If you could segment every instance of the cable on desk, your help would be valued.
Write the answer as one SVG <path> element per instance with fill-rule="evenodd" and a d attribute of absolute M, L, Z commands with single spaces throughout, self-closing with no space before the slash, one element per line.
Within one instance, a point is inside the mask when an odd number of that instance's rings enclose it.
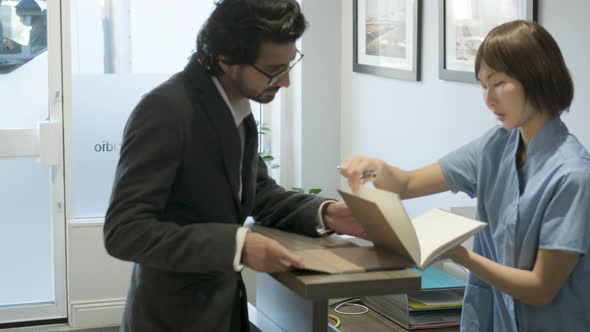
<path fill-rule="evenodd" d="M 335 327 L 333 328 L 339 328 L 341 324 L 341 321 L 337 316 L 330 314 L 328 316 L 329 320 L 330 319 L 335 323 L 331 324 Z"/>
<path fill-rule="evenodd" d="M 344 315 L 360 315 L 365 314 L 370 310 L 365 306 L 357 303 L 353 303 L 353 301 L 357 301 L 358 299 L 359 298 L 354 298 L 354 299 L 343 302 L 337 305 L 334 309 L 335 312 Z M 354 312 L 341 311 L 340 308 L 345 306 L 351 306 L 356 307 L 361 309 L 360 311 Z"/>

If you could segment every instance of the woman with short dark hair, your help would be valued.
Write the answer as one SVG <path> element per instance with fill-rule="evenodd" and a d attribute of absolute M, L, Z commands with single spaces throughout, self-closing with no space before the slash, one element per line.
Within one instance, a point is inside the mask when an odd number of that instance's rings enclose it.
<path fill-rule="evenodd" d="M 476 234 L 473 252 L 460 246 L 450 251 L 447 256 L 470 270 L 464 301 L 461 326 L 462 331 L 584 331 L 590 324 L 590 259 L 587 255 L 590 249 L 590 154 L 570 132 L 560 118 L 561 112 L 569 110 L 573 95 L 573 83 L 557 43 L 543 27 L 532 21 L 513 21 L 498 26 L 490 32 L 478 50 L 475 66 L 476 76 L 483 89 L 485 103 L 502 124 L 431 165 L 413 171 L 404 171 L 375 158 L 354 157 L 342 164 L 341 172 L 354 190 L 366 180 L 359 179 L 363 171 L 372 170 L 378 175 L 373 180 L 376 187 L 396 192 L 404 198 L 418 197 L 445 191 L 464 192 L 477 199 L 477 218 L 489 225 Z"/>

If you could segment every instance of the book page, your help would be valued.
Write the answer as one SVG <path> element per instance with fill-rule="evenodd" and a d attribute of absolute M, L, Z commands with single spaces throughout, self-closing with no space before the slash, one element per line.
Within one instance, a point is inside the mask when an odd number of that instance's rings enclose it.
<path fill-rule="evenodd" d="M 363 227 L 369 238 L 377 247 L 389 250 L 418 264 L 421 256 L 417 237 L 411 222 L 397 194 L 382 190 L 373 188 L 361 187 L 354 195 L 338 191 Z"/>
<path fill-rule="evenodd" d="M 422 260 L 419 265 L 422 268 L 429 264 L 446 250 L 462 242 L 487 224 L 439 209 L 434 209 L 418 217 L 414 218 L 413 222 L 416 232 L 422 253 Z"/>

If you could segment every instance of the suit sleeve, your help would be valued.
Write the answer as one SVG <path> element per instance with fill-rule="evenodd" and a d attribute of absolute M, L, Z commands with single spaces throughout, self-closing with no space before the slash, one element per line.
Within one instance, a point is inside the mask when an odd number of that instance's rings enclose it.
<path fill-rule="evenodd" d="M 113 190 L 104 225 L 104 239 L 107 252 L 111 255 L 122 260 L 131 261 L 155 268 L 179 272 L 199 273 L 214 271 L 232 271 L 235 248 L 235 236 L 239 225 L 218 223 L 198 223 L 181 226 L 171 220 L 162 220 L 185 149 L 186 121 L 181 112 L 183 105 L 179 105 L 168 98 L 152 93 L 143 99 L 132 113 L 125 128 L 120 158 L 117 168 Z"/>
<path fill-rule="evenodd" d="M 317 229 L 318 224 L 317 220 L 317 216 L 321 203 L 329 199 L 318 196 L 299 193 L 291 191 L 287 191 L 276 183 L 268 174 L 268 170 L 263 160 L 259 156 L 258 165 L 256 195 L 255 205 L 253 215 L 256 222 L 264 226 L 272 227 L 287 231 L 315 237 L 319 236 Z"/>

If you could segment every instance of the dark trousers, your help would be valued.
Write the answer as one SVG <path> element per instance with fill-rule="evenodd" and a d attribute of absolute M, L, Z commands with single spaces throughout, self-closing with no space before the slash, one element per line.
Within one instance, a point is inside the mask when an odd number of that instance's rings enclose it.
<path fill-rule="evenodd" d="M 234 301 L 234 310 L 232 310 L 231 327 L 231 332 L 250 332 L 250 324 L 248 315 L 247 296 L 246 290 L 244 282 L 240 279 L 238 282 L 238 291 L 236 294 Z"/>

